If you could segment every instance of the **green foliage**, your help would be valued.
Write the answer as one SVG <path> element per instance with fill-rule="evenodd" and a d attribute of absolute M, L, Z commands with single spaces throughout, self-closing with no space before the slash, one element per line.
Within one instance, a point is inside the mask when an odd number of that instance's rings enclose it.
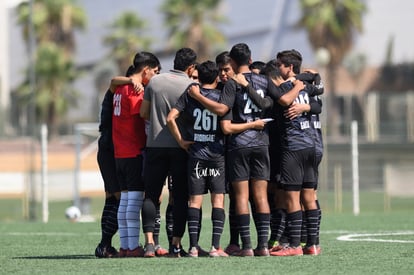
<path fill-rule="evenodd" d="M 129 12 L 125 12 L 115 19 L 115 21 L 110 25 L 111 33 L 104 38 L 104 44 L 110 48 L 110 52 L 109 56 L 117 62 L 121 74 L 123 74 L 132 62 L 132 58 L 138 51 L 147 50 L 149 49 L 152 42 L 152 39 L 143 35 L 146 28 L 147 22 L 140 17 L 135 13 Z"/>
<path fill-rule="evenodd" d="M 36 55 L 34 69 L 36 77 L 36 85 L 32 91 L 29 81 L 25 81 L 17 90 L 16 94 L 21 105 L 28 107 L 32 100 L 35 105 L 37 122 L 47 123 L 53 136 L 58 118 L 64 116 L 70 106 L 75 106 L 77 101 L 78 95 L 77 91 L 73 89 L 72 84 L 80 72 L 76 69 L 72 60 L 67 58 L 62 49 L 58 48 L 54 43 L 44 43 L 38 47 Z M 34 90 L 34 96 L 31 94 Z M 30 73 L 27 70 L 27 75 Z"/>
<path fill-rule="evenodd" d="M 356 0 L 300 0 L 302 15 L 297 25 L 307 30 L 309 39 L 314 49 L 322 47 L 327 48 L 331 55 L 331 63 L 339 65 L 343 58 L 349 50 L 352 45 L 353 36 L 355 31 L 363 32 L 362 17 L 366 10 L 366 6 L 362 1 Z"/>
<path fill-rule="evenodd" d="M 75 47 L 74 31 L 84 29 L 86 25 L 86 15 L 83 9 L 76 5 L 76 0 L 35 0 L 33 3 L 33 11 L 31 15 L 30 10 L 30 3 L 27 1 L 21 3 L 17 8 L 18 22 L 22 27 L 24 40 L 29 44 L 29 31 L 31 24 L 30 19 L 32 19 L 35 40 L 37 45 L 35 62 L 33 67 L 36 83 L 36 87 L 30 87 L 30 67 L 26 71 L 26 78 L 19 88 L 16 94 L 18 108 L 26 107 L 30 110 L 29 105 L 33 104 L 36 111 L 37 122 L 42 122 L 48 124 L 50 136 L 56 135 L 59 121 L 66 113 L 69 107 L 75 105 L 77 100 L 77 94 L 71 86 L 76 77 L 79 75 L 72 60 Z"/>
<path fill-rule="evenodd" d="M 44 42 L 53 42 L 62 47 L 70 53 L 74 50 L 74 45 L 75 45 L 73 32 L 75 29 L 79 30 L 83 30 L 86 26 L 87 19 L 86 14 L 82 8 L 76 4 L 77 0 L 35 0 L 33 4 L 33 10 L 32 17 L 35 36 L 35 39 L 38 45 Z M 18 22 L 23 28 L 23 37 L 27 43 L 29 38 L 30 14 L 30 5 L 28 0 L 20 4 L 17 9 Z"/>
<path fill-rule="evenodd" d="M 218 47 L 225 43 L 225 37 L 217 28 L 218 25 L 225 22 L 225 18 L 220 15 L 219 10 L 220 0 L 165 0 L 160 9 L 165 15 L 165 25 L 167 26 L 170 39 L 170 47 L 174 48 L 189 47 L 195 50 L 198 54 L 200 60 L 206 60 L 212 53 L 211 45 Z"/>

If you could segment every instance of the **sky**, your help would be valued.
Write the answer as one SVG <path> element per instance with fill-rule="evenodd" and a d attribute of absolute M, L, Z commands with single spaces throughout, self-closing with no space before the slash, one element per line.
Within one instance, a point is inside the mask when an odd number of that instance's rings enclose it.
<path fill-rule="evenodd" d="M 220 27 L 229 39 L 229 47 L 238 42 L 245 42 L 252 48 L 252 56 L 254 60 L 262 60 L 269 59 L 281 50 L 294 48 L 300 50 L 304 57 L 304 65 L 310 67 L 315 66 L 315 55 L 308 42 L 305 31 L 294 29 L 292 26 L 300 16 L 299 0 L 223 0 L 220 11 L 228 21 Z M 414 60 L 414 37 L 410 28 L 414 25 L 414 1 L 398 0 L 364 0 L 368 8 L 367 14 L 363 17 L 364 33 L 356 35 L 353 53 L 365 55 L 368 66 L 378 66 L 384 63 L 388 41 L 393 37 L 394 43 L 393 62 L 398 63 Z M 88 17 L 88 25 L 86 31 L 76 33 L 77 44 L 76 61 L 80 65 L 101 62 L 105 63 L 108 50 L 102 44 L 102 38 L 108 31 L 108 25 L 121 13 L 125 11 L 133 11 L 149 22 L 147 33 L 152 35 L 156 34 L 153 47 L 158 50 L 165 44 L 166 36 L 162 15 L 158 10 L 163 0 L 142 0 L 138 1 L 124 0 L 78 0 L 79 4 L 85 9 Z M 10 19 L 8 30 L 9 65 L 10 85 L 14 89 L 22 80 L 22 72 L 26 66 L 28 61 L 25 47 L 22 41 L 21 32 L 16 26 L 12 11 L 9 11 Z M 90 90 L 94 88 L 92 76 L 86 76 L 78 86 L 82 89 Z M 171 60 L 164 60 L 162 65 L 163 69 L 170 69 L 172 65 Z M 1 0 L 3 5 L 7 4 L 15 4 L 19 0 Z M 93 100 L 90 94 L 84 93 L 85 102 Z M 5 48 L 0 43 L 0 51 Z M 75 113 L 83 114 L 77 110 Z M 0 57 L 4 59 L 4 53 Z"/>

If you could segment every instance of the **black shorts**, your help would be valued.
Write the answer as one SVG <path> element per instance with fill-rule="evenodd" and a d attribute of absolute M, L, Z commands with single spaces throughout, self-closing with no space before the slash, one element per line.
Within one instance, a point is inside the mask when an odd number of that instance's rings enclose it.
<path fill-rule="evenodd" d="M 217 194 L 222 194 L 226 193 L 225 166 L 225 161 L 208 161 L 204 160 L 194 159 L 190 157 L 188 164 L 188 177 L 189 195 L 200 195 L 207 194 L 209 190 L 211 194 L 212 193 Z"/>
<path fill-rule="evenodd" d="M 270 167 L 270 183 L 279 185 L 280 183 L 280 164 L 281 154 L 281 150 L 279 145 L 275 145 L 273 146 L 269 146 Z"/>
<path fill-rule="evenodd" d="M 145 196 L 155 202 L 159 200 L 163 187 L 168 176 L 170 176 L 171 182 L 171 190 L 174 196 L 186 197 L 188 200 L 187 170 L 187 165 L 188 155 L 186 151 L 180 148 L 156 148 L 150 147 L 146 149 L 146 159 L 144 176 L 145 188 Z"/>
<path fill-rule="evenodd" d="M 303 188 L 314 188 L 316 182 L 315 163 L 315 148 L 309 148 L 297 151 L 286 151 L 282 152 L 281 159 L 281 183 L 285 191 L 299 191 Z"/>
<path fill-rule="evenodd" d="M 97 155 L 97 160 L 101 175 L 104 182 L 104 186 L 105 192 L 113 194 L 120 191 L 120 185 L 119 185 L 116 173 L 116 167 L 114 153 L 111 149 L 104 147 L 99 147 Z"/>
<path fill-rule="evenodd" d="M 121 192 L 126 190 L 131 191 L 144 191 L 144 184 L 142 172 L 143 164 L 143 158 L 140 154 L 139 156 L 132 158 L 115 158 L 117 175 L 118 181 L 120 184 Z"/>
<path fill-rule="evenodd" d="M 230 151 L 229 150 L 227 159 L 228 163 L 228 169 L 229 181 L 233 182 L 236 181 L 244 181 L 252 179 L 261 180 L 269 180 L 270 174 L 270 162 L 269 155 L 268 146 L 261 146 L 259 147 L 244 148 Z"/>

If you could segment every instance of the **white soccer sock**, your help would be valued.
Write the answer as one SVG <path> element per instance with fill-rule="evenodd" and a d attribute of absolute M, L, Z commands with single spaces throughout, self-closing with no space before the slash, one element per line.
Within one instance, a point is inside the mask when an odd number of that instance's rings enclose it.
<path fill-rule="evenodd" d="M 128 236 L 127 223 L 126 214 L 128 202 L 128 192 L 121 192 L 120 201 L 119 205 L 117 218 L 118 220 L 118 232 L 120 239 L 120 248 L 124 249 L 128 249 Z"/>
<path fill-rule="evenodd" d="M 128 204 L 126 212 L 127 225 L 128 231 L 128 248 L 131 250 L 135 249 L 139 246 L 140 228 L 140 215 L 141 209 L 143 204 L 144 192 L 140 191 L 128 191 Z"/>

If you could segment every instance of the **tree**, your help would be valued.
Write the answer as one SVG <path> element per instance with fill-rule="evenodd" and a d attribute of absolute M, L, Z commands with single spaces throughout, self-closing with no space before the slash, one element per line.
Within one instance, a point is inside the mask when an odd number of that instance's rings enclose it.
<path fill-rule="evenodd" d="M 33 7 L 33 22 L 36 44 L 41 44 L 44 42 L 52 42 L 64 49 L 65 54 L 71 56 L 75 49 L 74 30 L 83 30 L 86 26 L 86 15 L 83 9 L 79 6 L 75 5 L 76 0 L 34 0 Z M 23 2 L 17 7 L 18 23 L 23 29 L 23 37 L 27 44 L 29 39 L 30 9 L 28 1 L 27 2 Z"/>
<path fill-rule="evenodd" d="M 29 38 L 29 33 L 32 23 L 34 31 L 34 39 L 38 47 L 34 64 L 34 73 L 36 77 L 36 83 L 35 87 L 30 87 L 30 75 L 28 67 L 25 81 L 20 85 L 16 97 L 19 105 L 27 106 L 27 109 L 32 109 L 36 110 L 36 123 L 47 123 L 51 138 L 57 134 L 58 126 L 61 117 L 65 115 L 68 107 L 76 103 L 77 97 L 75 91 L 69 87 L 79 73 L 75 73 L 75 67 L 72 62 L 75 49 L 75 43 L 74 34 L 75 30 L 84 29 L 86 25 L 86 15 L 82 8 L 76 5 L 76 0 L 33 0 L 32 6 L 28 1 L 21 3 L 17 8 L 18 23 L 22 26 L 23 37 L 28 47 L 30 43 Z M 33 108 L 27 105 L 27 104 L 34 104 Z M 27 114 L 28 117 L 33 114 Z M 33 90 L 35 94 L 31 94 Z"/>
<path fill-rule="evenodd" d="M 165 14 L 165 23 L 168 29 L 168 37 L 170 37 L 169 46 L 176 49 L 183 47 L 187 47 L 191 48 L 197 52 L 199 60 L 203 61 L 210 58 L 213 50 L 218 50 L 210 48 L 214 45 L 218 47 L 225 42 L 225 36 L 218 30 L 217 25 L 225 21 L 218 11 L 220 0 L 165 0 L 161 7 L 161 11 Z"/>
<path fill-rule="evenodd" d="M 133 12 L 125 12 L 115 19 L 115 20 L 110 26 L 112 32 L 104 38 L 104 44 L 110 47 L 110 58 L 114 58 L 121 74 L 124 74 L 128 68 L 132 64 L 133 56 L 140 50 L 148 50 L 152 42 L 150 38 L 144 36 L 144 31 L 146 26 L 146 22 Z"/>
<path fill-rule="evenodd" d="M 73 82 L 79 73 L 71 59 L 67 58 L 63 49 L 58 48 L 54 43 L 43 43 L 37 49 L 34 69 L 36 76 L 36 93 L 34 100 L 37 122 L 43 122 L 47 124 L 51 137 L 57 136 L 58 131 L 59 119 L 64 116 L 70 106 L 76 105 L 78 94 L 72 87 Z M 31 93 L 32 89 L 27 79 L 17 90 L 17 96 L 21 105 L 28 107 L 32 99 Z"/>
<path fill-rule="evenodd" d="M 335 135 L 339 134 L 339 117 L 336 96 L 336 87 L 335 82 L 337 69 L 340 65 L 347 53 L 351 50 L 353 43 L 353 38 L 356 32 L 362 32 L 362 17 L 367 8 L 361 1 L 355 0 L 300 0 L 302 15 L 298 23 L 298 26 L 306 29 L 310 43 L 315 51 L 320 48 L 326 48 L 330 54 L 330 59 L 327 65 L 327 72 L 328 86 L 330 90 L 327 105 L 329 116 L 332 120 L 332 134 Z"/>

